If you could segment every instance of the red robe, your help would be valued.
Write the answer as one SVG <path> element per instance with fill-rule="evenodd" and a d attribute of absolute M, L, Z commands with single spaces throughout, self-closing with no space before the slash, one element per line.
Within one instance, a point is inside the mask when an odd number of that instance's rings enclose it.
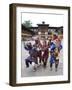
<path fill-rule="evenodd" d="M 47 60 L 48 58 L 49 51 L 48 50 L 48 45 L 43 45 L 42 48 L 43 55 L 42 56 L 42 60 Z"/>

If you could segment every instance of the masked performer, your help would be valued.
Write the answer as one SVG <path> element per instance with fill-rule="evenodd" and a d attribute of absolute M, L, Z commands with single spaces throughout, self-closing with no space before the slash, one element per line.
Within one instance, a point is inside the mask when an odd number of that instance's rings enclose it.
<path fill-rule="evenodd" d="M 42 56 L 41 58 L 42 51 L 41 50 L 42 46 L 39 39 L 36 39 L 35 42 L 34 46 L 37 48 L 37 59 L 39 59 L 39 63 L 41 64 L 41 62 Z"/>
<path fill-rule="evenodd" d="M 31 43 L 27 43 L 29 44 L 25 45 L 25 49 L 29 51 L 29 55 L 25 60 L 26 67 L 29 67 L 29 63 L 32 64 L 32 62 L 35 64 L 33 68 L 34 68 L 35 71 L 36 69 L 36 64 L 38 64 L 37 59 L 37 51 L 35 46 L 33 45 L 32 47 Z"/>
<path fill-rule="evenodd" d="M 61 40 L 58 38 L 55 40 L 56 48 L 57 46 L 59 53 L 62 48 Z"/>
<path fill-rule="evenodd" d="M 42 50 L 42 59 L 44 67 L 46 67 L 49 54 L 48 45 L 46 41 L 46 40 L 43 41 Z"/>
<path fill-rule="evenodd" d="M 55 70 L 56 72 L 58 67 L 59 61 L 59 53 L 58 48 L 56 48 L 54 53 L 55 55 Z"/>
<path fill-rule="evenodd" d="M 56 46 L 52 40 L 51 42 L 51 38 L 48 43 L 48 45 L 50 53 L 50 67 L 52 72 L 52 68 L 54 62 L 55 64 L 55 55 L 54 54 Z"/>

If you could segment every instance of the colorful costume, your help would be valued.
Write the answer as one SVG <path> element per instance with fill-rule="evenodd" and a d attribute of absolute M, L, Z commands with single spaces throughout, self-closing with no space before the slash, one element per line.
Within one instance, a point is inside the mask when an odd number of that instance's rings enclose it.
<path fill-rule="evenodd" d="M 55 62 L 55 58 L 54 54 L 51 54 L 50 59 L 50 63 L 54 63 Z"/>
<path fill-rule="evenodd" d="M 42 53 L 42 59 L 44 66 L 45 67 L 46 67 L 49 54 L 48 46 L 45 41 L 45 45 L 42 46 L 42 51 L 43 55 Z"/>
<path fill-rule="evenodd" d="M 39 58 L 39 63 L 41 63 L 42 59 L 42 55 L 41 57 L 42 53 L 41 49 L 42 47 L 42 46 L 40 42 L 41 41 L 37 41 L 37 39 L 34 45 L 36 47 L 37 51 L 37 58 Z"/>
<path fill-rule="evenodd" d="M 35 47 L 28 45 L 27 46 L 26 44 L 25 49 L 29 51 L 29 55 L 31 56 L 28 56 L 25 60 L 26 67 L 29 67 L 29 62 L 31 64 L 33 61 L 36 65 L 38 63 L 37 60 L 37 51 Z"/>
<path fill-rule="evenodd" d="M 56 46 L 53 42 L 50 42 L 50 47 L 49 45 L 50 51 L 50 67 L 52 71 L 52 66 L 54 62 L 55 64 L 55 55 L 54 54 Z"/>

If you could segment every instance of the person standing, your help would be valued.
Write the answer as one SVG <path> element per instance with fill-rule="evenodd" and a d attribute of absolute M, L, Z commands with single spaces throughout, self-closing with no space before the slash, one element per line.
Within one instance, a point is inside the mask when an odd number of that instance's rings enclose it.
<path fill-rule="evenodd" d="M 50 68 L 52 72 L 53 63 L 55 63 L 55 55 L 54 54 L 56 46 L 52 40 L 53 39 L 49 39 L 48 45 L 50 54 Z"/>
<path fill-rule="evenodd" d="M 55 63 L 55 58 L 54 51 L 52 49 L 50 52 L 50 68 L 52 72 L 53 63 Z"/>
<path fill-rule="evenodd" d="M 54 53 L 55 57 L 55 71 L 57 71 L 59 63 L 59 53 L 58 48 L 56 48 Z"/>
<path fill-rule="evenodd" d="M 35 44 L 34 45 L 37 49 L 37 59 L 39 59 L 39 63 L 41 64 L 42 60 L 42 55 L 41 57 L 42 53 L 42 50 L 41 52 L 42 45 L 38 37 L 35 41 Z"/>
<path fill-rule="evenodd" d="M 46 40 L 43 41 L 42 50 L 42 56 L 43 66 L 46 67 L 47 66 L 47 62 L 49 54 L 48 45 L 46 41 Z"/>

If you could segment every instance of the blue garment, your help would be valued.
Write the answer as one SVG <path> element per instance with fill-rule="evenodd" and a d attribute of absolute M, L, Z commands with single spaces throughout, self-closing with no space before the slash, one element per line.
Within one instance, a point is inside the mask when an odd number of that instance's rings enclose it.
<path fill-rule="evenodd" d="M 26 67 L 29 67 L 29 62 L 31 65 L 33 61 L 34 63 L 37 64 L 38 64 L 37 59 L 30 56 L 28 56 L 25 60 Z"/>
<path fill-rule="evenodd" d="M 29 56 L 24 60 L 34 62 L 34 59 L 30 56 Z"/>
<path fill-rule="evenodd" d="M 29 64 L 32 64 L 33 60 L 31 56 L 30 56 L 26 58 L 25 61 L 26 67 L 29 67 Z"/>
<path fill-rule="evenodd" d="M 51 51 L 55 51 L 54 50 L 56 47 L 56 45 L 52 42 L 51 41 L 50 47 Z"/>
<path fill-rule="evenodd" d="M 55 61 L 55 57 L 56 56 L 52 55 L 50 57 L 50 63 L 54 63 Z"/>
<path fill-rule="evenodd" d="M 30 56 L 34 56 L 34 58 L 37 54 L 37 50 L 34 48 L 30 49 L 29 52 Z"/>
<path fill-rule="evenodd" d="M 28 45 L 25 45 L 24 48 L 29 51 L 30 50 L 32 49 L 32 46 Z"/>
<path fill-rule="evenodd" d="M 35 47 L 32 47 L 28 46 L 30 47 L 25 47 L 25 49 L 29 51 L 29 56 L 25 59 L 26 67 L 29 67 L 29 62 L 31 64 L 33 62 L 37 64 L 38 64 L 37 59 L 37 51 Z"/>
<path fill-rule="evenodd" d="M 62 45 L 59 45 L 59 50 L 61 50 L 63 48 Z"/>

